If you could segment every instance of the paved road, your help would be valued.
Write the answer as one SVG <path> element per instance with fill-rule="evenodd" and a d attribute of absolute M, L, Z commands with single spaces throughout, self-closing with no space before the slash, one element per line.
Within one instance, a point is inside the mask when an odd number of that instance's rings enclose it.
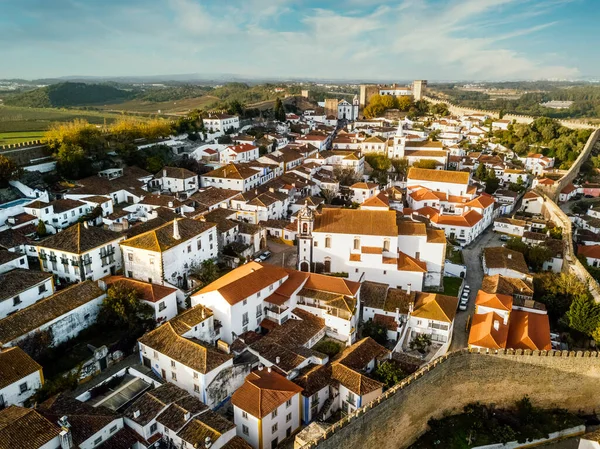
<path fill-rule="evenodd" d="M 268 249 L 274 254 L 267 262 L 273 265 L 282 266 L 295 269 L 297 264 L 297 247 L 288 245 L 274 241 L 269 239 L 267 242 Z"/>
<path fill-rule="evenodd" d="M 466 347 L 468 343 L 468 335 L 466 328 L 467 318 L 474 313 L 474 303 L 477 292 L 481 286 L 483 275 L 481 260 L 483 248 L 493 246 L 500 246 L 504 243 L 500 239 L 500 235 L 493 232 L 491 225 L 477 240 L 462 250 L 464 263 L 467 267 L 466 283 L 470 286 L 471 290 L 469 303 L 467 311 L 458 311 L 454 321 L 453 339 L 449 350 L 455 350 Z"/>

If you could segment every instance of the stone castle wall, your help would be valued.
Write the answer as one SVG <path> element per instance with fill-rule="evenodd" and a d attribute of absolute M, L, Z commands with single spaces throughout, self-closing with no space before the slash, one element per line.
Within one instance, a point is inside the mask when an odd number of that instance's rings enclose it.
<path fill-rule="evenodd" d="M 393 449 L 406 448 L 427 430 L 427 423 L 430 418 L 439 418 L 448 413 L 460 413 L 465 405 L 476 402 L 509 407 L 527 394 L 535 406 L 546 408 L 565 408 L 575 412 L 593 412 L 600 408 L 600 358 L 598 353 L 507 351 L 496 354 L 463 349 L 446 355 L 432 362 L 413 374 L 369 405 L 358 410 L 330 428 L 326 434 L 303 448 L 336 449 L 343 447 L 358 449 L 386 448 Z"/>

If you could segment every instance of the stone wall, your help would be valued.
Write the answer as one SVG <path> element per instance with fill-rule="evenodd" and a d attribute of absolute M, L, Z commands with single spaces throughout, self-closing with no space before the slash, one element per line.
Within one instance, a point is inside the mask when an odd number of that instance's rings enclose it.
<path fill-rule="evenodd" d="M 335 449 L 346 447 L 356 449 L 388 448 L 393 449 L 406 448 L 427 430 L 427 422 L 431 417 L 439 418 L 448 413 L 460 413 L 465 405 L 476 401 L 499 406 L 510 406 L 527 394 L 535 405 L 544 408 L 565 408 L 573 411 L 590 413 L 600 408 L 600 358 L 598 353 L 507 351 L 496 354 L 463 349 L 446 355 L 432 362 L 413 374 L 369 405 L 358 410 L 330 428 L 326 434 L 303 448 Z"/>

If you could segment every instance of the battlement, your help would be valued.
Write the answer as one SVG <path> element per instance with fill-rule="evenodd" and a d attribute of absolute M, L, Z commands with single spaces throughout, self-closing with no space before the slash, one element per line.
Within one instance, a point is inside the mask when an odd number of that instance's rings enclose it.
<path fill-rule="evenodd" d="M 574 411 L 592 412 L 600 406 L 600 356 L 598 352 L 506 350 L 497 351 L 473 349 L 463 349 L 445 355 L 431 362 L 406 378 L 369 404 L 350 414 L 329 428 L 326 433 L 302 448 L 332 449 L 342 447 L 363 448 L 382 447 L 399 449 L 407 447 L 427 430 L 427 423 L 430 418 L 438 418 L 447 413 L 460 413 L 465 405 L 475 402 L 493 403 L 499 406 L 509 406 L 527 394 L 536 406 L 547 408 L 561 407 Z"/>

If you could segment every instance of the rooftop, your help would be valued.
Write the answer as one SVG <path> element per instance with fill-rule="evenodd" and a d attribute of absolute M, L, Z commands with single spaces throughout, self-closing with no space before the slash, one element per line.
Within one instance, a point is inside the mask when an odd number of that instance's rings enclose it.
<path fill-rule="evenodd" d="M 511 269 L 524 274 L 529 274 L 529 270 L 525 261 L 523 254 L 517 251 L 511 250 L 504 247 L 486 247 L 484 250 L 484 258 L 486 267 L 494 269 Z"/>
<path fill-rule="evenodd" d="M 0 302 L 14 297 L 20 293 L 25 291 L 47 281 L 53 277 L 52 273 L 17 268 L 0 275 Z"/>
<path fill-rule="evenodd" d="M 470 177 L 469 172 L 438 170 L 426 169 L 411 167 L 409 170 L 407 178 L 407 183 L 414 181 L 427 181 L 434 182 L 451 183 L 468 185 Z"/>
<path fill-rule="evenodd" d="M 91 226 L 87 227 L 81 223 L 76 223 L 68 228 L 49 237 L 43 240 L 38 246 L 42 248 L 46 248 L 76 254 L 82 254 L 96 248 L 121 239 L 122 235 L 118 233 L 98 227 Z"/>
<path fill-rule="evenodd" d="M 0 412 L 0 449 L 39 449 L 59 436 L 60 428 L 41 415 L 36 410 L 15 406 L 10 406 Z"/>
<path fill-rule="evenodd" d="M 16 382 L 29 375 L 42 370 L 42 366 L 36 362 L 19 347 L 13 347 L 5 350 L 0 350 L 0 390 Z"/>

